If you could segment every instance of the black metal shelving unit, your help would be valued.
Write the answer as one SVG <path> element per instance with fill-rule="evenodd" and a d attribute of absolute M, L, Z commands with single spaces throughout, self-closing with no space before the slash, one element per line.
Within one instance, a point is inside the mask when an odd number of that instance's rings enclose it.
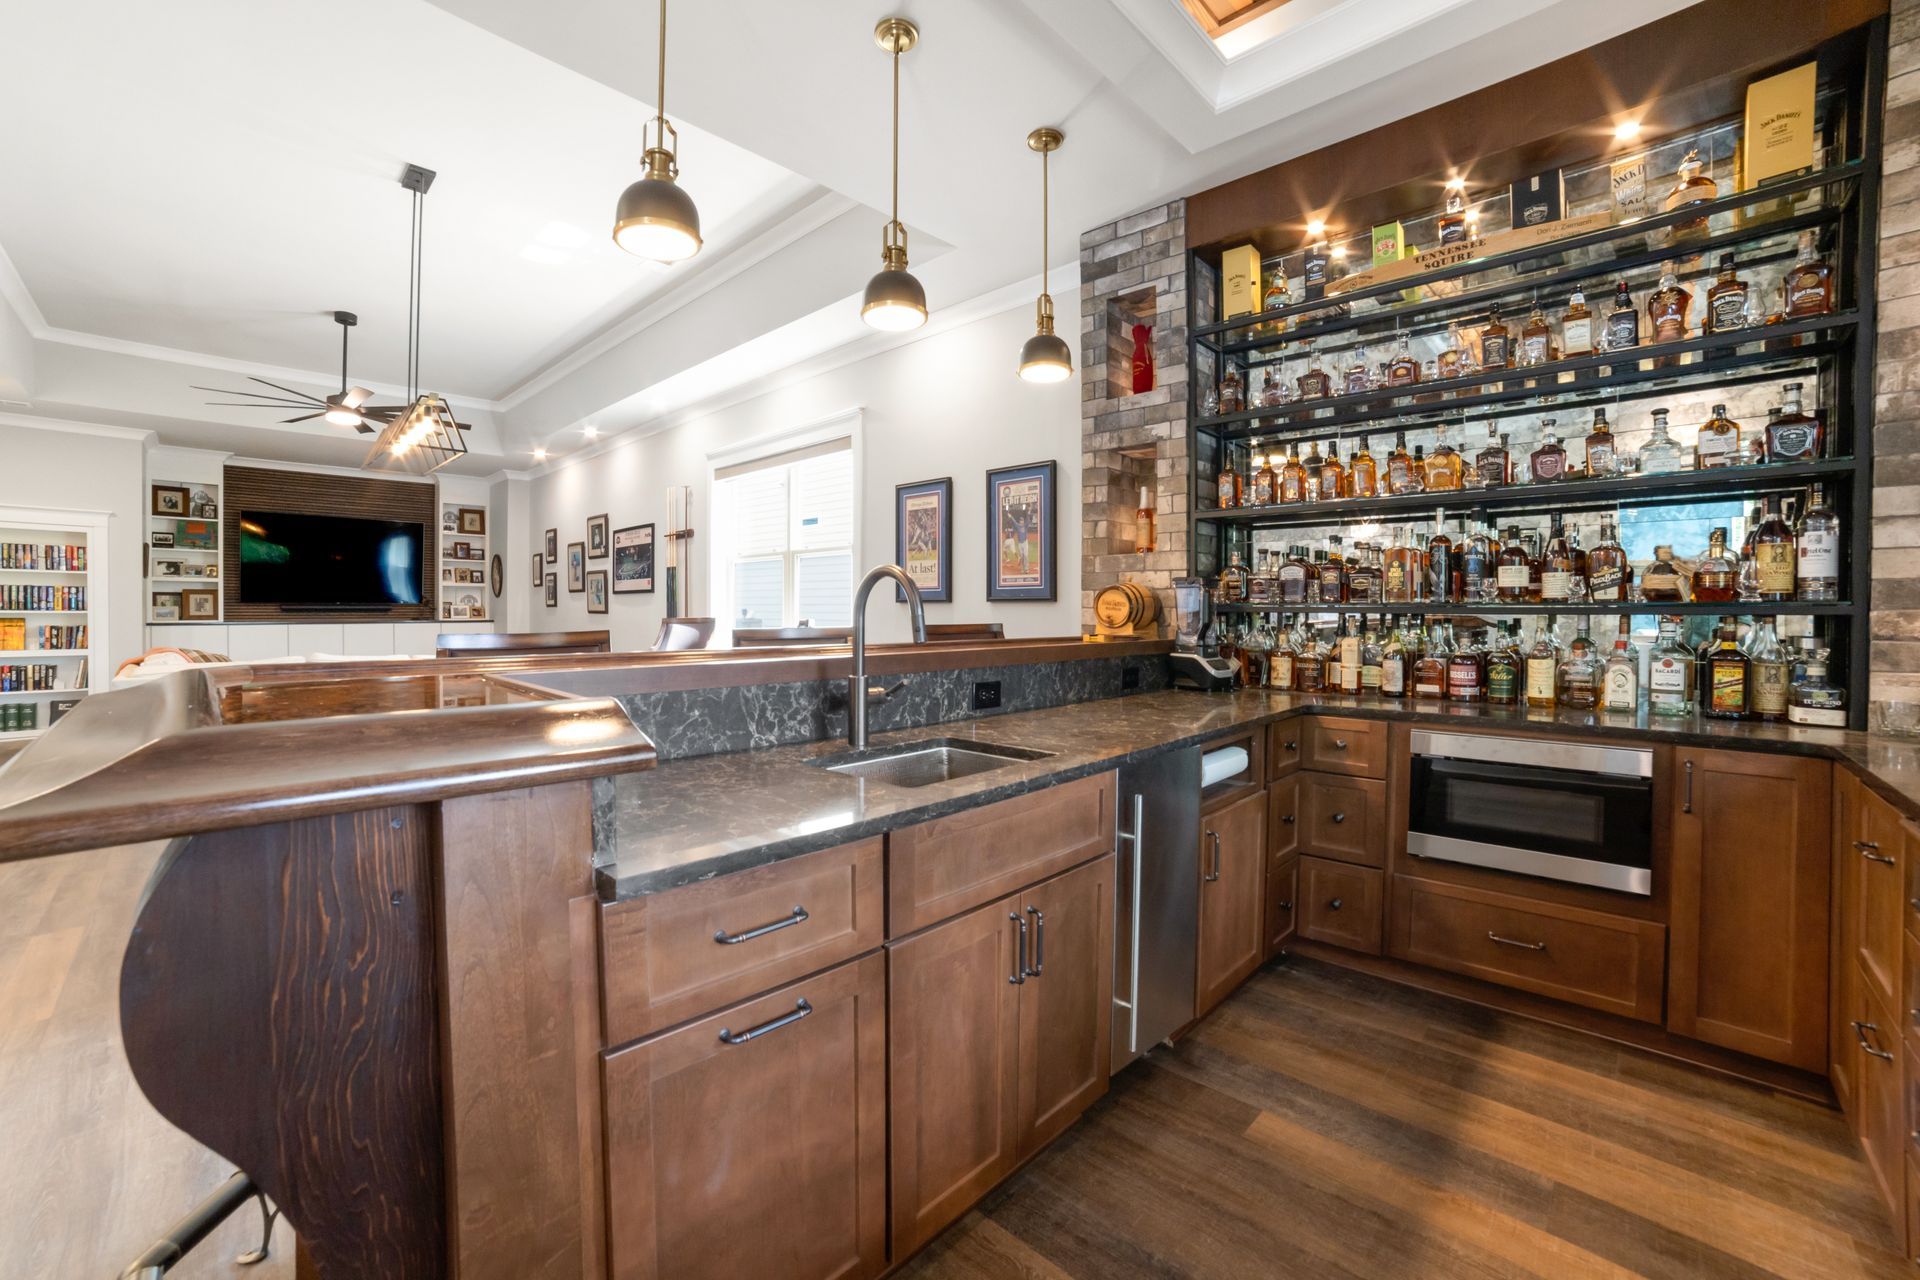
<path fill-rule="evenodd" d="M 1865 728 L 1869 636 L 1875 290 L 1887 23 L 1880 18 L 1853 53 L 1822 57 L 1822 137 L 1835 162 L 1798 178 L 1644 218 L 1226 321 L 1218 320 L 1218 244 L 1188 251 L 1188 304 L 1190 573 L 1211 579 L 1234 548 L 1250 549 L 1256 532 L 1369 524 L 1428 524 L 1445 517 L 1585 511 L 1788 494 L 1822 482 L 1844 526 L 1843 602 L 1415 603 L 1350 605 L 1221 605 L 1226 614 L 1367 612 L 1415 615 L 1739 614 L 1817 617 L 1831 638 L 1854 727 Z M 1242 467 L 1251 441 L 1272 448 L 1370 436 L 1383 485 L 1390 436 L 1449 427 L 1455 445 L 1471 460 L 1482 424 L 1521 416 L 1561 418 L 1563 438 L 1586 435 L 1584 413 L 1601 406 L 1639 412 L 1669 396 L 1697 400 L 1711 388 L 1806 382 L 1826 424 L 1827 456 L 1816 461 L 1406 494 L 1271 507 L 1215 508 L 1215 479 L 1224 465 Z M 1516 335 L 1526 310 L 1583 288 L 1600 327 L 1616 280 L 1630 280 L 1637 308 L 1668 262 L 1697 294 L 1709 286 L 1721 253 L 1734 253 L 1743 272 L 1780 268 L 1802 232 L 1810 232 L 1833 267 L 1836 311 L 1824 315 L 1518 368 L 1471 371 L 1463 377 L 1203 414 L 1204 396 L 1228 366 L 1238 370 L 1251 405 L 1262 369 L 1296 375 L 1317 362 L 1339 387 L 1348 364 L 1376 364 L 1389 341 L 1424 339 L 1481 321 L 1495 305 Z M 1675 239 L 1674 231 L 1708 218 L 1707 232 Z M 1724 138 L 1727 121 L 1697 130 Z"/>

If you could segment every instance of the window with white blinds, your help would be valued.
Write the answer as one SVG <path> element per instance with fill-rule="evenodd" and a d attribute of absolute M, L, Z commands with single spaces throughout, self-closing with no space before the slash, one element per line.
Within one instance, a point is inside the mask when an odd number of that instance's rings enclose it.
<path fill-rule="evenodd" d="M 843 627 L 850 624 L 852 594 L 854 473 L 850 439 L 835 441 L 717 470 L 713 508 L 723 550 L 719 577 L 730 606 L 722 624 L 729 628 L 794 626 Z"/>

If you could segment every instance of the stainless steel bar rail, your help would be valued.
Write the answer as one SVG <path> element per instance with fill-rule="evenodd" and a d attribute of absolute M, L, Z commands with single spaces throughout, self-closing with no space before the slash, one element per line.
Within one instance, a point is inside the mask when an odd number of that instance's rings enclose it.
<path fill-rule="evenodd" d="M 272 1227 L 278 1211 L 244 1172 L 236 1170 L 224 1184 L 178 1221 L 120 1273 L 120 1280 L 158 1280 L 249 1200 L 258 1198 L 263 1217 L 262 1241 L 259 1247 L 239 1256 L 236 1261 L 242 1265 L 250 1265 L 268 1258 Z"/>

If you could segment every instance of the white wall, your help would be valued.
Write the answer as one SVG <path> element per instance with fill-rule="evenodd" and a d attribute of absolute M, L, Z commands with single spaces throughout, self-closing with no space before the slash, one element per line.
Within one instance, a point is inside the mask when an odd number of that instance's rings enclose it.
<path fill-rule="evenodd" d="M 649 648 L 665 615 L 665 546 L 659 542 L 659 590 L 649 595 L 614 595 L 607 615 L 587 615 L 585 595 L 566 592 L 565 545 L 585 538 L 586 518 L 606 512 L 614 528 L 652 521 L 665 534 L 667 489 L 681 484 L 694 486 L 693 590 L 681 613 L 711 612 L 708 554 L 711 544 L 710 454 L 808 425 L 857 407 L 862 411 L 857 563 L 859 570 L 894 560 L 894 487 L 901 483 L 951 476 L 954 482 L 954 602 L 927 606 L 929 622 L 1001 621 L 1010 637 L 1073 635 L 1080 631 L 1080 392 L 1077 378 L 1046 386 L 1023 383 L 1015 374 L 1020 347 L 1033 330 L 1033 304 L 1029 298 L 997 314 L 923 338 L 637 440 L 617 442 L 604 452 L 535 477 L 530 483 L 528 520 L 507 563 L 508 582 L 531 581 L 530 553 L 540 548 L 545 528 L 558 528 L 559 607 L 532 600 L 529 622 L 533 631 L 608 627 L 616 650 Z M 1050 459 L 1058 464 L 1058 598 L 1052 602 L 987 602 L 985 598 L 985 470 Z M 870 636 L 896 642 L 909 636 L 906 611 L 884 587 L 869 601 Z M 1080 330 L 1075 283 L 1056 281 L 1057 328 L 1072 342 Z"/>
<path fill-rule="evenodd" d="M 95 657 L 97 687 L 104 688 L 120 663 L 141 653 L 144 612 L 141 551 L 146 526 L 145 433 L 117 429 L 81 430 L 68 423 L 35 424 L 23 418 L 0 419 L 0 506 L 102 511 L 110 516 L 107 554 L 108 630 L 105 655 Z"/>

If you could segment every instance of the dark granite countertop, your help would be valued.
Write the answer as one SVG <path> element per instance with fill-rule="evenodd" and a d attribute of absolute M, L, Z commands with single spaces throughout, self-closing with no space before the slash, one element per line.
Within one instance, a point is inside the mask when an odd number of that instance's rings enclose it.
<path fill-rule="evenodd" d="M 874 737 L 870 750 L 922 739 L 973 739 L 1052 755 L 912 790 L 831 772 L 807 762 L 847 752 L 839 741 L 708 756 L 663 763 L 650 772 L 615 777 L 604 784 L 595 813 L 599 892 L 604 900 L 626 899 L 784 859 L 1080 777 L 1254 724 L 1309 713 L 1538 731 L 1820 756 L 1843 762 L 1909 817 L 1920 817 L 1920 741 L 1852 732 L 1701 718 L 1652 719 L 1596 712 L 1435 703 L 1390 704 L 1335 695 L 1306 695 L 1247 690 L 1228 694 L 1162 692 L 933 725 Z"/>

